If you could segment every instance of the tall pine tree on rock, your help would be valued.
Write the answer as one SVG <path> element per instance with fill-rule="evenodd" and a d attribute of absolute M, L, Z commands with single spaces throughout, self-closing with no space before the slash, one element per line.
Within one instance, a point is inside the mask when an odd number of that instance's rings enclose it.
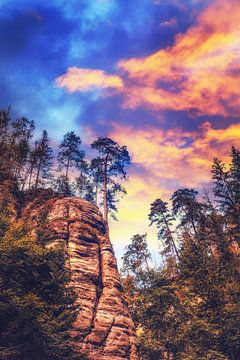
<path fill-rule="evenodd" d="M 126 179 L 126 173 L 125 166 L 130 164 L 131 160 L 129 153 L 126 146 L 121 146 L 116 142 L 109 138 L 100 137 L 90 145 L 91 147 L 99 152 L 100 155 L 98 159 L 102 159 L 99 163 L 98 171 L 101 171 L 102 176 L 98 177 L 102 180 L 103 190 L 103 197 L 104 215 L 104 219 L 108 228 L 108 222 L 109 204 L 108 200 L 109 194 L 109 185 L 111 179 L 111 185 L 113 185 L 115 181 L 113 178 L 119 176 L 124 179 Z M 111 202 L 112 200 L 112 196 L 117 193 L 119 188 L 115 186 L 115 192 L 111 194 Z"/>
<path fill-rule="evenodd" d="M 85 156 L 85 152 L 80 148 L 82 143 L 82 141 L 80 137 L 76 135 L 74 131 L 70 131 L 64 135 L 63 139 L 59 147 L 58 159 L 59 165 L 60 170 L 65 169 L 65 177 L 67 182 L 69 178 L 69 170 L 73 167 L 80 170 L 83 165 L 83 160 Z"/>

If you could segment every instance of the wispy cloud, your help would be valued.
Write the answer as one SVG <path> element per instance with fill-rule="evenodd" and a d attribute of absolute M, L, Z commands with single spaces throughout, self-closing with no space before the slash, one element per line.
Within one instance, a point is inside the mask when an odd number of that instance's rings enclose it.
<path fill-rule="evenodd" d="M 124 126 L 116 125 L 111 135 L 115 139 L 121 143 L 127 144 L 129 150 L 133 157 L 133 161 L 135 165 L 139 165 L 145 169 L 145 174 L 154 183 L 159 185 L 162 190 L 165 186 L 165 191 L 169 193 L 172 183 L 172 189 L 181 186 L 197 187 L 210 181 L 210 173 L 212 161 L 216 155 L 226 162 L 231 144 L 237 146 L 240 141 L 240 124 L 233 124 L 225 129 L 212 129 L 210 122 L 204 122 L 197 130 L 192 132 L 179 129 L 174 129 L 167 130 L 152 128 L 142 129 L 136 130 L 129 126 Z M 148 187 L 143 188 L 147 191 Z"/>
<path fill-rule="evenodd" d="M 87 91 L 92 90 L 95 88 L 108 89 L 106 88 L 119 89 L 123 87 L 123 83 L 120 77 L 113 75 L 108 74 L 104 71 L 100 70 L 88 69 L 83 69 L 74 67 L 70 67 L 65 74 L 57 78 L 56 81 L 57 86 L 67 89 L 70 92 L 83 91 Z"/>
<path fill-rule="evenodd" d="M 149 244 L 152 251 L 156 253 L 158 245 L 156 239 L 155 230 L 149 229 L 148 224 L 148 215 L 151 202 L 160 197 L 168 201 L 174 191 L 182 187 L 193 187 L 202 191 L 202 186 L 208 186 L 211 178 L 211 168 L 213 157 L 217 156 L 228 164 L 230 146 L 239 144 L 240 140 L 240 124 L 233 124 L 225 129 L 213 129 L 210 123 L 204 122 L 196 132 L 187 132 L 179 129 L 171 130 L 162 130 L 154 128 L 150 128 L 143 130 L 136 130 L 129 126 L 125 127 L 115 125 L 115 128 L 111 134 L 111 137 L 123 144 L 127 144 L 129 150 L 132 155 L 134 165 L 130 171 L 130 176 L 129 180 L 125 185 L 128 193 L 124 201 L 120 202 L 119 211 L 119 223 L 111 225 L 113 238 L 121 240 L 121 245 L 124 240 L 128 239 L 136 232 L 143 233 L 147 231 L 149 234 Z M 137 171 L 137 167 L 143 170 Z M 125 224 L 124 228 L 121 224 Z M 119 246 L 118 242 L 115 243 Z"/>
<path fill-rule="evenodd" d="M 239 72 L 240 68 L 240 2 L 235 0 L 218 0 L 201 14 L 196 25 L 191 27 L 186 33 L 177 35 L 175 44 L 169 48 L 163 49 L 145 58 L 137 58 L 121 61 L 119 65 L 122 70 L 126 72 L 129 82 L 133 86 L 125 90 L 125 106 L 134 108 L 141 105 L 157 109 L 190 110 L 195 110 L 197 114 L 220 115 L 226 116 L 231 114 L 240 115 L 240 103 L 239 90 L 240 76 Z"/>
<path fill-rule="evenodd" d="M 69 68 L 67 73 L 57 79 L 58 86 L 65 87 L 70 91 L 87 91 L 97 87 L 103 89 L 110 88 L 119 92 L 123 97 L 123 107 L 128 108 L 146 107 L 157 110 L 187 110 L 199 115 L 204 115 L 240 116 L 240 99 L 239 94 L 240 72 L 240 3 L 236 0 L 217 0 L 200 14 L 196 24 L 188 29 L 186 33 L 177 35 L 174 45 L 160 50 L 149 56 L 141 58 L 132 58 L 120 61 L 118 65 L 119 72 L 115 75 L 111 75 L 99 70 L 76 68 Z M 171 20 L 164 25 L 169 26 L 173 23 Z"/>
<path fill-rule="evenodd" d="M 176 25 L 177 23 L 177 18 L 175 17 L 173 17 L 168 20 L 166 20 L 160 23 L 160 27 L 172 27 Z"/>

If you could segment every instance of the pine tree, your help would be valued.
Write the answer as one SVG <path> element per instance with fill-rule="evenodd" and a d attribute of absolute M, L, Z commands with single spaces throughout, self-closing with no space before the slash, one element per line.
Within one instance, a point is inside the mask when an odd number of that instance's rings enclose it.
<path fill-rule="evenodd" d="M 113 184 L 113 178 L 119 176 L 125 179 L 126 177 L 126 173 L 125 166 L 131 163 L 131 159 L 126 146 L 121 146 L 116 142 L 109 138 L 104 138 L 100 137 L 90 145 L 91 147 L 99 152 L 101 161 L 98 160 L 98 171 L 102 171 L 101 179 L 103 182 L 103 196 L 104 214 L 104 218 L 108 229 L 108 214 L 109 210 L 108 201 L 108 197 L 110 193 L 108 191 L 108 184 L 110 183 L 109 178 Z"/>
<path fill-rule="evenodd" d="M 36 169 L 38 158 L 37 160 L 38 150 L 38 143 L 39 142 L 35 141 L 33 146 L 30 147 L 28 163 L 28 168 L 26 181 L 28 181 L 28 190 L 30 190 L 32 185 L 32 180 L 35 167 Z M 24 189 L 24 186 L 23 187 Z"/>
<path fill-rule="evenodd" d="M 197 197 L 198 193 L 197 190 L 184 188 L 185 189 L 180 189 L 174 192 L 174 193 L 171 199 L 172 200 L 173 210 L 173 214 L 174 216 L 178 216 L 181 220 L 181 222 L 179 226 L 184 226 L 189 224 L 192 228 L 194 232 L 195 236 L 197 233 L 196 225 L 200 217 L 201 211 L 201 204 L 197 202 L 196 195 Z"/>
<path fill-rule="evenodd" d="M 67 182 L 69 179 L 69 171 L 73 166 L 77 169 L 81 169 L 83 165 L 83 160 L 85 156 L 85 152 L 84 151 L 80 149 L 82 141 L 80 137 L 76 135 L 74 131 L 70 131 L 64 135 L 62 142 L 60 143 L 58 156 L 59 168 L 60 170 L 64 168 L 65 170 L 65 177 Z"/>
<path fill-rule="evenodd" d="M 162 240 L 164 248 L 163 253 L 168 256 L 174 253 L 177 258 L 179 258 L 178 250 L 173 236 L 173 232 L 171 230 L 172 222 L 174 221 L 174 217 L 170 214 L 167 205 L 168 204 L 160 199 L 156 199 L 151 205 L 150 211 L 149 215 L 150 225 L 155 224 L 156 224 L 158 231 L 158 238 Z"/>
<path fill-rule="evenodd" d="M 93 191 L 95 194 L 95 202 L 97 206 L 99 201 L 99 196 L 102 190 L 102 186 L 104 182 L 103 165 L 103 159 L 98 157 L 93 159 L 92 158 L 89 169 L 90 176 L 92 180 L 93 184 Z"/>
<path fill-rule="evenodd" d="M 123 273 L 131 274 L 132 273 L 136 275 L 140 272 L 147 271 L 149 271 L 149 265 L 148 261 L 151 259 L 151 255 L 148 249 L 147 242 L 147 234 L 142 234 L 144 235 L 135 234 L 131 239 L 131 243 L 125 247 L 125 252 L 122 258 L 123 262 L 123 266 L 122 269 Z"/>
<path fill-rule="evenodd" d="M 56 178 L 54 178 L 52 182 L 54 190 L 60 195 L 65 197 L 69 197 L 77 195 L 76 194 L 76 184 L 67 180 L 66 179 L 65 175 L 61 175 Z"/>
<path fill-rule="evenodd" d="M 21 118 L 14 120 L 11 118 L 10 107 L 6 110 L 0 110 L 0 150 L 1 154 L 0 161 L 0 171 L 2 175 L 6 178 L 11 179 L 15 179 L 19 185 L 22 187 L 27 175 L 26 172 L 27 164 L 30 148 L 30 141 L 32 137 L 34 128 L 34 122 L 29 120 L 25 118 Z"/>
<path fill-rule="evenodd" d="M 119 198 L 122 197 L 127 194 L 126 189 L 119 183 L 109 178 L 108 180 L 107 193 L 107 202 L 108 214 L 112 219 L 116 221 L 118 220 L 117 215 L 118 210 L 117 205 L 119 201 Z M 104 205 L 104 203 L 100 203 L 100 205 Z"/>
<path fill-rule="evenodd" d="M 89 173 L 89 165 L 86 160 L 82 160 L 78 168 L 80 174 L 79 175 L 76 179 L 76 186 L 79 193 L 80 198 L 84 198 L 85 194 L 89 189 L 90 184 Z"/>
<path fill-rule="evenodd" d="M 44 130 L 40 139 L 37 143 L 36 146 L 35 154 L 36 158 L 36 170 L 35 189 L 39 188 L 38 187 L 40 182 L 40 177 L 41 175 L 42 179 L 49 178 L 50 176 L 50 168 L 51 170 L 53 156 L 52 155 L 52 150 L 49 145 L 49 141 L 48 134 L 46 130 Z"/>
<path fill-rule="evenodd" d="M 78 191 L 79 195 L 81 198 L 94 203 L 95 199 L 94 186 L 92 180 L 89 175 L 90 174 L 82 174 L 81 176 L 76 179 L 76 188 Z"/>
<path fill-rule="evenodd" d="M 1 153 L 0 160 L 0 172 L 2 176 L 6 174 L 9 170 L 9 167 L 7 163 L 8 162 L 9 150 L 9 135 L 11 119 L 10 112 L 10 108 L 6 109 L 0 109 L 0 155 Z"/>

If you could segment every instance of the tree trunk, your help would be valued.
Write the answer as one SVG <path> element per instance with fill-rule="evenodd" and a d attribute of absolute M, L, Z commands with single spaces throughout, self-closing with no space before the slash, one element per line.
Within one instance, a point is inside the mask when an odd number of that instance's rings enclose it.
<path fill-rule="evenodd" d="M 32 178 L 33 170 L 34 166 L 34 162 L 33 161 L 30 168 L 29 179 L 28 186 L 29 190 L 30 190 Z"/>
<path fill-rule="evenodd" d="M 79 190 L 79 194 L 82 199 L 83 188 L 82 184 L 83 182 L 83 178 L 82 180 L 83 176 L 82 171 L 80 173 L 80 179 Z"/>
<path fill-rule="evenodd" d="M 107 198 L 107 165 L 105 161 L 104 172 L 104 219 L 107 224 L 108 219 L 108 215 Z"/>
<path fill-rule="evenodd" d="M 107 195 L 107 172 L 108 158 L 109 156 L 108 153 L 105 159 L 104 166 L 104 218 L 107 230 L 108 233 L 108 212 Z"/>
<path fill-rule="evenodd" d="M 169 236 L 170 236 L 173 247 L 177 258 L 179 261 L 179 255 L 175 242 L 173 238 L 172 233 L 169 227 L 167 220 L 166 220 L 164 216 L 164 220 L 168 231 Z"/>
<path fill-rule="evenodd" d="M 68 180 L 68 174 L 70 162 L 70 156 L 69 156 L 67 162 L 66 169 L 66 173 L 65 176 L 67 182 Z"/>
<path fill-rule="evenodd" d="M 36 178 L 35 185 L 35 189 L 37 189 L 39 181 L 39 178 L 41 166 L 41 157 L 39 160 L 39 164 L 38 165 Z"/>
<path fill-rule="evenodd" d="M 98 205 L 98 183 L 96 183 L 96 195 L 95 200 L 97 207 Z"/>

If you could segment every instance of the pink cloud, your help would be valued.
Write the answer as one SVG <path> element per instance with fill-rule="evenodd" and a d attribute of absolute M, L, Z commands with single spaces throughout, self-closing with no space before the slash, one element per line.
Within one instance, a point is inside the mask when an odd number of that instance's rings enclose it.
<path fill-rule="evenodd" d="M 91 90 L 95 88 L 108 89 L 110 88 L 115 89 L 120 89 L 124 86 L 121 78 L 115 75 L 111 75 L 101 70 L 97 70 L 84 68 L 70 67 L 65 74 L 61 75 L 55 81 L 57 86 L 67 89 L 70 92 L 83 91 L 87 91 Z"/>
<path fill-rule="evenodd" d="M 216 0 L 201 13 L 196 24 L 188 29 L 186 33 L 177 35 L 173 45 L 145 57 L 123 60 L 118 63 L 118 74 L 109 74 L 101 70 L 87 69 L 72 67 L 68 69 L 66 73 L 56 79 L 57 86 L 65 88 L 70 92 L 92 90 L 98 88 L 102 90 L 101 94 L 108 95 L 119 93 L 123 96 L 123 107 L 128 108 L 144 107 L 156 110 L 194 111 L 198 115 L 208 114 L 206 115 L 240 116 L 240 98 L 239 94 L 240 74 L 240 2 L 236 0 Z M 175 22 L 174 18 L 161 25 L 168 26 Z"/>

